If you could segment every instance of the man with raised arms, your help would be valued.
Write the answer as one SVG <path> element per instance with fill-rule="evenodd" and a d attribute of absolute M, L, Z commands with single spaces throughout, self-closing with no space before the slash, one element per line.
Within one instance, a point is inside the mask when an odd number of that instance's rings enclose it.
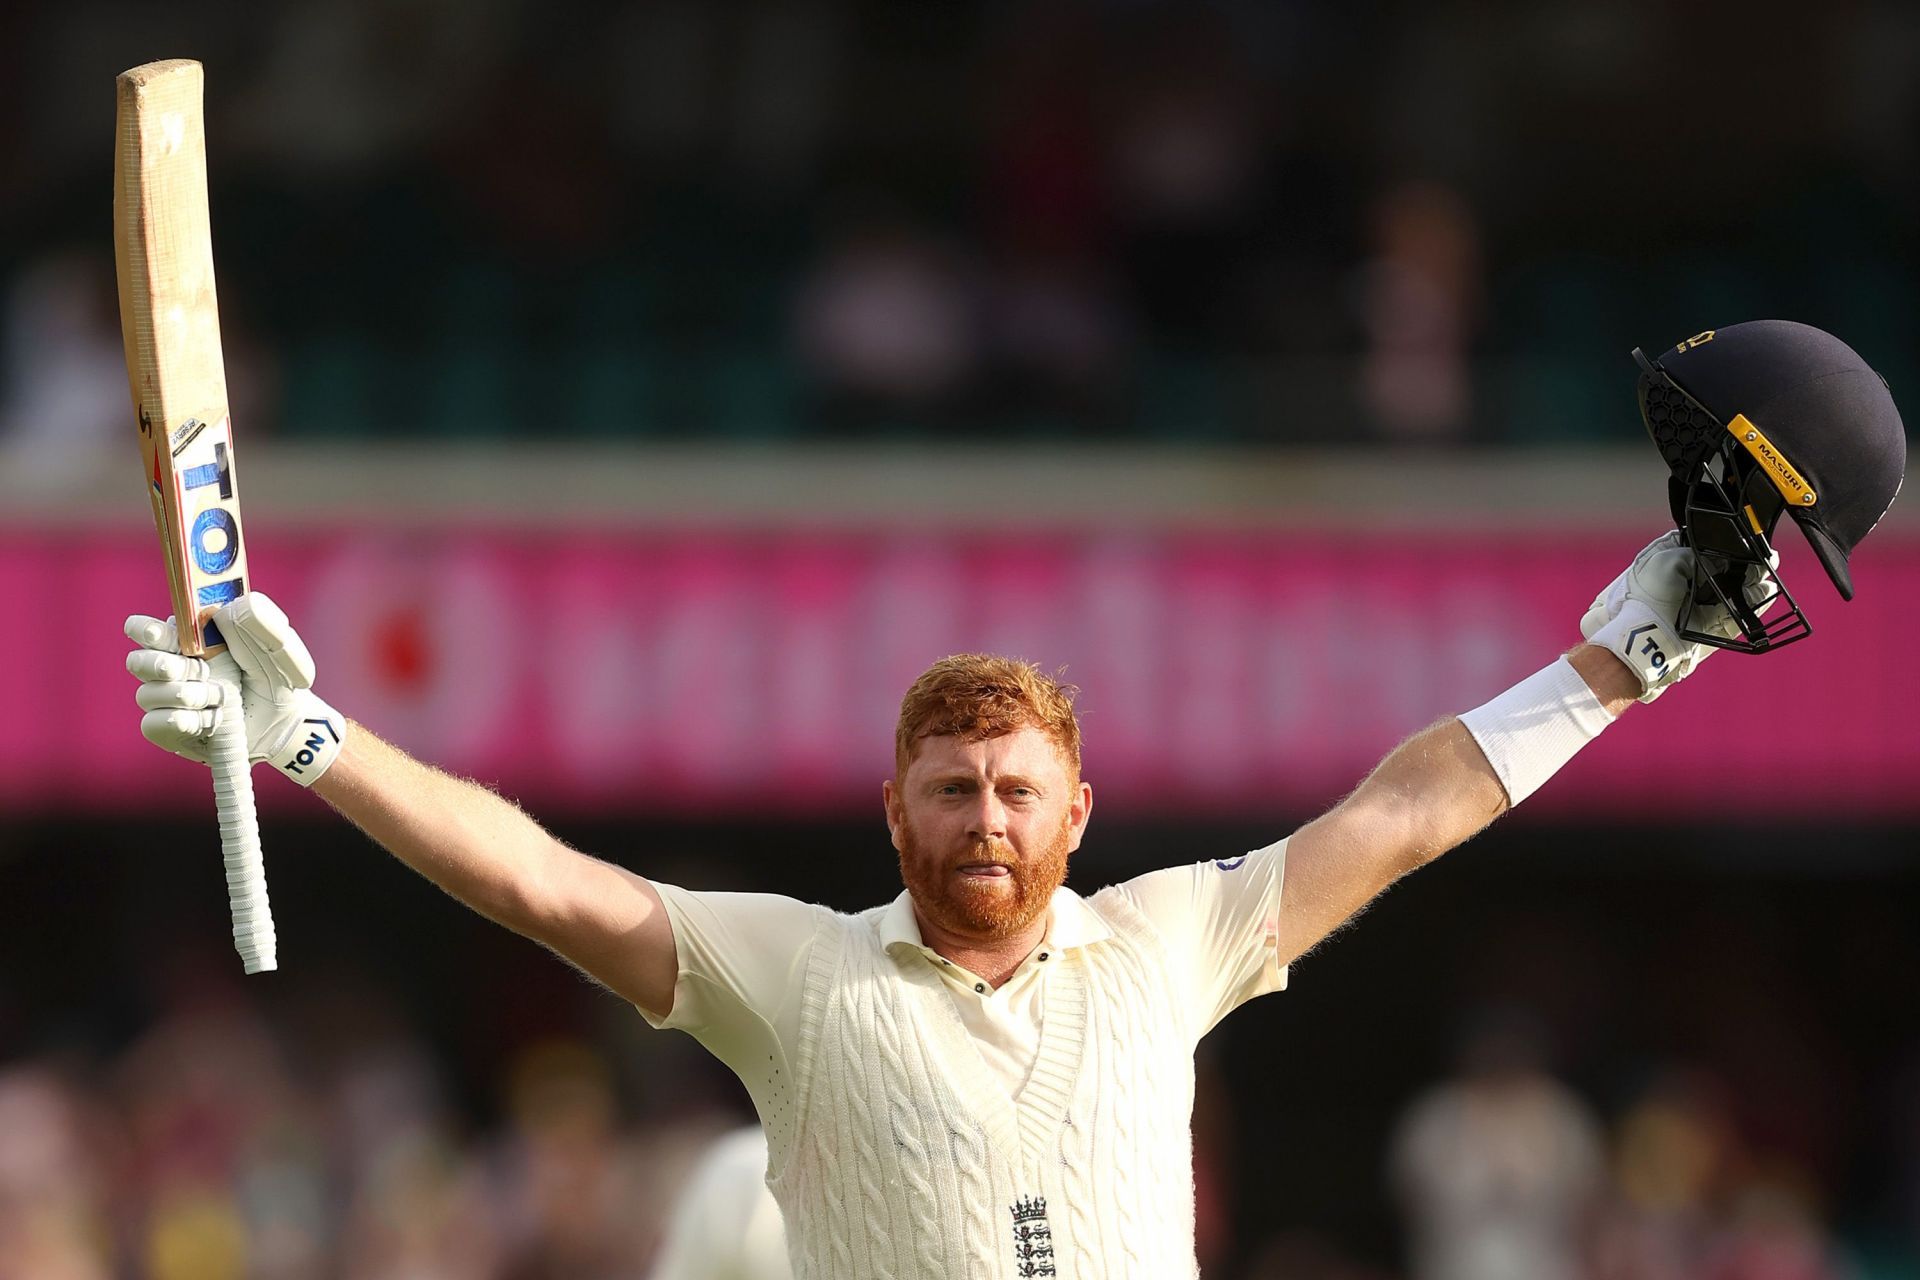
<path fill-rule="evenodd" d="M 745 1082 L 767 1135 L 769 1184 L 785 1215 L 793 1272 L 804 1280 L 1045 1276 L 1164 1278 L 1195 1275 L 1191 1130 L 1196 1042 L 1240 1003 L 1285 987 L 1289 967 L 1396 880 L 1454 848 L 1532 792 L 1635 701 L 1653 701 L 1719 647 L 1765 646 L 1763 615 L 1784 597 L 1767 544 L 1706 551 L 1694 522 L 1733 493 L 1753 516 L 1764 493 L 1750 466 L 1714 479 L 1692 455 L 1669 464 L 1701 469 L 1674 507 L 1683 528 L 1648 545 L 1579 620 L 1585 641 L 1484 705 L 1413 734 L 1331 811 L 1266 848 L 1152 872 L 1082 898 L 1062 883 L 1094 813 L 1070 691 L 1028 662 L 976 653 L 935 661 L 904 695 L 882 804 L 905 889 L 891 902 L 852 915 L 785 897 L 681 888 L 564 846 L 503 797 L 410 758 L 363 727 L 297 738 L 311 722 L 348 723 L 303 685 L 313 666 L 282 611 L 255 593 L 222 610 L 217 621 L 246 677 L 243 699 L 252 757 L 277 764 L 402 860 L 486 917 L 542 943 L 634 1005 L 651 1024 L 690 1033 Z M 1805 446 L 1811 402 L 1770 414 L 1768 392 L 1719 400 L 1718 420 L 1761 423 L 1825 505 L 1795 511 L 1831 574 L 1891 499 L 1884 458 L 1873 475 L 1885 502 Z M 197 760 L 223 707 L 202 663 L 176 653 L 171 624 L 137 616 L 126 624 L 146 737 Z M 1642 403 L 1717 382 L 1712 350 L 1765 366 L 1756 386 L 1841 385 L 1811 356 L 1797 365 L 1758 324 L 1690 340 L 1642 377 Z M 1857 395 L 1829 432 L 1864 434 Z"/>

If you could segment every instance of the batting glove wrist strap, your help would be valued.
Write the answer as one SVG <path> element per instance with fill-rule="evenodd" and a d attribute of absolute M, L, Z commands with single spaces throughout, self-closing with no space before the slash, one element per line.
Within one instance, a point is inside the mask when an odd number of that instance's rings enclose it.
<path fill-rule="evenodd" d="M 287 734 L 277 749 L 267 751 L 261 758 L 303 787 L 310 787 L 331 767 L 343 748 L 348 730 L 346 718 L 310 691 L 304 691 L 297 708 L 298 718 L 289 723 Z"/>
<path fill-rule="evenodd" d="M 1645 704 L 1653 701 L 1668 687 L 1686 677 L 1697 664 L 1712 652 L 1711 648 L 1682 641 L 1667 618 L 1645 601 L 1629 599 L 1623 603 L 1617 614 L 1586 637 L 1591 643 L 1609 650 L 1633 671 L 1644 689 L 1638 700 Z"/>
<path fill-rule="evenodd" d="M 1597 696 L 1568 660 L 1564 657 L 1459 718 L 1482 751 L 1506 791 L 1510 806 L 1516 806 L 1540 787 L 1613 720 Z"/>

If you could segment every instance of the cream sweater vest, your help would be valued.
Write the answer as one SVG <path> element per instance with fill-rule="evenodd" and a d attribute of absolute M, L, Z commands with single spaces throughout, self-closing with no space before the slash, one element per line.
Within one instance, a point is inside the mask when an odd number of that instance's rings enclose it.
<path fill-rule="evenodd" d="M 877 927 L 883 908 L 841 919 L 844 928 L 819 940 L 806 979 L 792 1113 L 764 1118 L 770 1139 L 770 1185 L 784 1213 L 797 1280 L 982 1280 L 1043 1275 L 1088 1280 L 1172 1280 L 1196 1275 L 1191 1134 L 1194 1036 L 1162 977 L 1176 964 L 1147 920 L 1117 894 L 1101 893 L 1087 902 L 1114 930 L 1114 937 L 1067 952 L 1051 975 L 1038 1061 L 1016 1104 L 992 1081 L 939 976 L 917 954 L 897 962 L 880 945 Z"/>

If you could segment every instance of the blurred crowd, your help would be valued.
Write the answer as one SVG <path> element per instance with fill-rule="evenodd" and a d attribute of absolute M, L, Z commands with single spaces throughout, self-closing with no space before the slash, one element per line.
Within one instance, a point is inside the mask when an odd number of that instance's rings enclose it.
<path fill-rule="evenodd" d="M 739 1115 L 731 1098 L 666 1084 L 641 1103 L 620 1083 L 632 1065 L 605 1038 L 532 1039 L 506 1058 L 498 1100 L 480 1123 L 458 1097 L 458 1069 L 371 990 L 340 991 L 270 1021 L 225 981 L 179 988 L 172 1008 L 111 1055 L 60 1052 L 0 1059 L 0 1278 L 75 1280 L 642 1280 L 692 1169 Z M 1233 1221 L 1226 1136 L 1240 1123 L 1211 1076 L 1196 1125 L 1201 1257 L 1207 1274 L 1257 1280 L 1902 1280 L 1920 1273 L 1912 1240 L 1841 1238 L 1828 1225 L 1824 1175 L 1737 1112 L 1725 1083 L 1703 1069 L 1666 1065 L 1604 1112 L 1549 1072 L 1541 1026 L 1521 1010 L 1501 1009 L 1472 1019 L 1462 1033 L 1456 1071 L 1408 1098 L 1380 1160 L 1380 1197 L 1393 1203 L 1402 1243 L 1337 1241 L 1277 1204 Z M 1275 1159 L 1313 1160 L 1284 1140 L 1240 1133 L 1238 1143 Z M 651 1071 L 675 1059 L 647 1053 Z"/>
<path fill-rule="evenodd" d="M 1781 314 L 1833 328 L 1903 385 L 1920 344 L 1909 229 L 1920 206 L 1920 19 L 1895 0 L 1828 6 L 1450 0 L 1446 3 L 1076 0 L 901 6 L 851 0 L 711 5 L 689 0 L 575 4 L 563 22 L 524 0 L 314 0 L 245 10 L 194 0 L 149 11 L 82 0 L 10 9 L 0 22 L 13 109 L 2 113 L 0 432 L 68 448 L 119 429 L 108 207 L 113 73 L 154 56 L 192 54 L 207 64 L 216 235 L 230 370 L 250 431 L 458 438 L 936 439 L 953 430 L 1033 438 L 1439 443 L 1610 440 L 1632 435 L 1629 351 L 1739 319 Z"/>
<path fill-rule="evenodd" d="M 270 1020 L 226 981 L 177 988 L 173 1007 L 118 1051 L 104 1056 L 64 1051 L 0 1062 L 0 1278 L 30 1280 L 602 1280 L 644 1275 L 680 1177 L 732 1114 L 693 1091 L 650 1110 L 625 1099 L 607 1045 L 573 1037 L 533 1038 L 505 1059 L 497 1092 L 477 1122 L 457 1092 L 460 1072 L 374 991 L 335 992 Z"/>

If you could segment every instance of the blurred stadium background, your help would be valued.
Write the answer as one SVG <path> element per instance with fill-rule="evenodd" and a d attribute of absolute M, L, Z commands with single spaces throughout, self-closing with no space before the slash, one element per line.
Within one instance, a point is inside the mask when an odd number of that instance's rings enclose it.
<path fill-rule="evenodd" d="M 164 602 L 129 437 L 108 228 L 114 73 L 160 56 L 207 63 L 216 249 L 256 572 L 312 639 L 330 699 L 426 757 L 499 785 L 577 844 L 679 884 L 783 891 L 855 910 L 898 891 L 876 804 L 898 692 L 934 656 L 981 645 L 1064 666 L 1083 689 L 1088 769 L 1102 800 L 1076 888 L 1265 843 L 1329 804 L 1404 732 L 1487 697 L 1566 643 L 1589 596 L 1666 520 L 1662 478 L 1633 411 L 1630 350 L 1761 315 L 1818 323 L 1851 341 L 1919 413 L 1920 12 L 1893 0 L 1830 4 L 1048 0 L 968 4 L 315 0 L 271 6 L 73 0 L 0 11 L 0 584 L 23 609 L 0 642 L 11 714 L 0 750 L 0 1276 L 39 1280 L 640 1276 L 693 1153 L 744 1115 L 744 1094 L 703 1055 L 415 880 L 304 796 L 270 795 L 266 835 L 284 971 L 244 982 L 229 950 L 204 779 L 139 742 L 117 634 L 123 614 Z M 1528 809 L 1427 872 L 1206 1042 L 1198 1133 L 1206 1274 L 1272 1280 L 1889 1280 L 1920 1275 L 1919 686 L 1907 648 L 1920 591 L 1920 527 L 1911 495 L 1856 559 L 1861 599 L 1842 606 L 1796 538 L 1785 556 L 1817 636 L 1766 660 L 1731 659 L 1602 740 Z"/>

